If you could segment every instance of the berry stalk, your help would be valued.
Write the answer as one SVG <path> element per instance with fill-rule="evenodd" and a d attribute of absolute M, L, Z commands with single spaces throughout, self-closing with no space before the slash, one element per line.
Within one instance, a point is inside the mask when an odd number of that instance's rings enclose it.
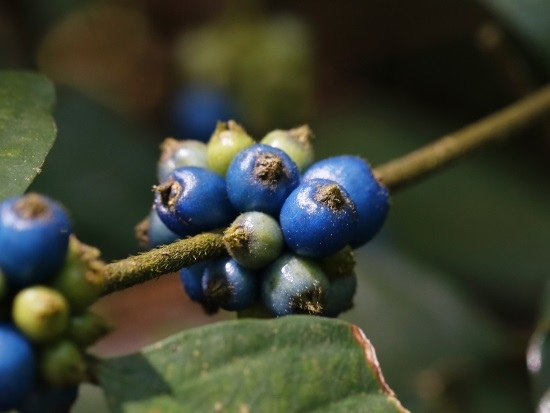
<path fill-rule="evenodd" d="M 461 129 L 397 159 L 393 160 L 374 169 L 375 176 L 389 189 L 392 194 L 425 178 L 449 165 L 471 152 L 489 143 L 509 138 L 550 112 L 550 84 L 511 105 Z M 223 241 L 222 234 L 204 233 L 159 248 L 106 265 L 104 272 L 105 278 L 103 294 L 109 294 L 158 277 L 164 274 L 177 271 L 184 267 L 208 259 L 219 257 L 227 253 Z"/>

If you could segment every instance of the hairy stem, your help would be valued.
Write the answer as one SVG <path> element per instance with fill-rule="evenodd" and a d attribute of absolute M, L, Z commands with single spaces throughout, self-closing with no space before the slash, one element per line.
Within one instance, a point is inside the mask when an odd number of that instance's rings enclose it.
<path fill-rule="evenodd" d="M 103 291 L 104 295 L 117 291 L 157 278 L 161 275 L 177 271 L 182 268 L 203 260 L 220 257 L 226 253 L 221 234 L 209 233 L 203 233 L 191 238 L 185 239 L 118 261 L 106 265 L 104 272 L 104 284 Z"/>
<path fill-rule="evenodd" d="M 550 112 L 550 86 L 547 86 L 515 103 L 485 118 L 402 157 L 375 168 L 374 172 L 378 179 L 393 193 L 429 176 L 474 150 L 488 143 L 507 138 Z M 221 234 L 205 233 L 193 237 L 106 265 L 104 273 L 105 275 L 104 294 L 112 293 L 175 271 L 203 260 L 219 257 L 226 253 Z"/>
<path fill-rule="evenodd" d="M 550 113 L 550 85 L 513 104 L 457 131 L 441 138 L 400 158 L 391 161 L 376 168 L 374 172 L 378 179 L 393 193 L 429 176 L 435 172 L 457 160 L 476 149 L 489 143 L 507 138 L 528 126 L 541 117 Z"/>

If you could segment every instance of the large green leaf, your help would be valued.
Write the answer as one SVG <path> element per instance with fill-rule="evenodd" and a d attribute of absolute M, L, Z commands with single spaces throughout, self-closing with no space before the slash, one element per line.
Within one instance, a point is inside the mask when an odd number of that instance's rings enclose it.
<path fill-rule="evenodd" d="M 359 328 L 345 322 L 307 316 L 290 316 L 273 320 L 240 320 L 219 323 L 184 332 L 146 348 L 137 354 L 101 361 L 98 370 L 98 376 L 113 412 L 240 412 L 284 413 L 299 412 L 406 412 L 384 381 L 372 346 Z"/>
<path fill-rule="evenodd" d="M 25 191 L 40 170 L 45 158 L 52 146 L 56 136 L 56 128 L 51 114 L 55 99 L 54 87 L 45 77 L 32 73 L 5 71 L 0 73 L 0 199 L 20 194 Z"/>

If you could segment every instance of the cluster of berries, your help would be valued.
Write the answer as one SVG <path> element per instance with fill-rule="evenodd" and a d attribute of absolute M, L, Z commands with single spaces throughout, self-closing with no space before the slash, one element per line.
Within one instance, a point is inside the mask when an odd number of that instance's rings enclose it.
<path fill-rule="evenodd" d="M 109 328 L 103 319 L 87 309 L 101 294 L 103 262 L 99 258 L 99 251 L 81 243 L 74 237 L 70 220 L 63 207 L 45 196 L 32 193 L 18 197 L 10 198 L 0 202 L 0 412 L 16 409 L 22 413 L 68 412 L 77 396 L 78 384 L 87 379 L 87 372 L 84 349 L 108 332 Z"/>
<path fill-rule="evenodd" d="M 181 279 L 190 298 L 201 303 L 209 313 L 220 309 L 245 312 L 260 307 L 271 316 L 305 313 L 334 317 L 351 308 L 356 286 L 352 249 L 361 246 L 372 238 L 382 226 L 388 211 L 389 192 L 376 179 L 367 163 L 357 156 L 338 156 L 314 163 L 311 130 L 306 125 L 294 129 L 271 131 L 258 144 L 235 122 L 220 122 L 207 144 L 192 140 L 178 141 L 169 138 L 165 141 L 158 169 L 160 184 L 155 187 L 155 202 L 149 218 L 149 243 L 151 247 L 172 242 L 177 239 L 225 227 L 223 239 L 230 256 L 218 260 L 203 262 L 181 270 Z"/>

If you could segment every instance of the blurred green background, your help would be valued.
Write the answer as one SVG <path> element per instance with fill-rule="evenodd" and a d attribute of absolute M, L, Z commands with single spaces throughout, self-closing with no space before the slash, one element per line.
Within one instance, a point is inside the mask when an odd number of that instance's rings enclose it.
<path fill-rule="evenodd" d="M 470 0 L 442 2 L 435 0 L 344 0 L 339 2 L 243 0 L 238 1 L 114 0 L 108 1 L 22 0 L 0 2 L 0 68 L 38 70 L 54 81 L 57 90 L 56 119 L 59 137 L 32 189 L 48 194 L 64 203 L 72 214 L 78 236 L 85 242 L 100 247 L 106 260 L 119 259 L 139 251 L 132 229 L 150 210 L 160 142 L 168 135 L 186 139 L 173 124 L 172 107 L 177 94 L 194 84 L 209 85 L 228 95 L 237 110 L 237 119 L 258 140 L 270 130 L 308 123 L 315 132 L 318 158 L 347 153 L 364 156 L 375 166 L 403 154 L 513 102 L 547 82 L 550 75 L 550 2 L 533 0 Z M 375 241 L 357 251 L 360 284 L 355 308 L 343 317 L 359 325 L 375 345 L 386 379 L 404 405 L 414 412 L 535 412 L 540 398 L 550 387 L 545 344 L 549 313 L 542 311 L 543 290 L 549 277 L 550 217 L 550 117 L 511 141 L 487 148 L 432 178 L 394 196 L 388 224 Z M 182 292 L 174 275 L 101 300 L 96 309 L 120 325 L 115 333 L 91 350 L 101 355 L 122 354 L 178 330 L 233 316 L 227 313 L 208 319 Z M 99 412 L 105 409 L 100 390 L 85 385 L 75 412 Z M 535 361 L 530 378 L 525 359 L 527 347 Z"/>

